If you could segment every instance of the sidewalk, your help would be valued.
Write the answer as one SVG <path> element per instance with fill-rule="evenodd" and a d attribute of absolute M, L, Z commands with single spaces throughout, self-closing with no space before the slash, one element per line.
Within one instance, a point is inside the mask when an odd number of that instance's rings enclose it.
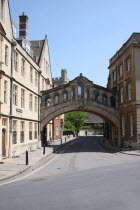
<path fill-rule="evenodd" d="M 131 155 L 140 156 L 140 150 L 131 150 L 128 148 L 121 148 L 117 146 L 112 146 L 108 140 L 106 138 L 104 143 L 101 144 L 106 148 L 109 149 L 115 152 L 119 152 L 124 154 Z"/>
<path fill-rule="evenodd" d="M 28 153 L 29 159 L 29 165 L 25 165 L 25 153 L 17 157 L 5 159 L 2 160 L 2 162 L 0 162 L 0 181 L 2 181 L 13 177 L 22 173 L 28 169 L 32 166 L 39 162 L 40 160 L 48 156 L 58 149 L 62 147 L 65 143 L 65 141 L 63 138 L 62 145 L 61 144 L 61 140 L 56 140 L 52 142 L 49 146 L 45 148 L 45 155 L 43 155 L 43 149 L 41 146 L 40 148 L 35 150 Z M 74 138 L 69 138 L 71 139 L 67 139 L 67 142 L 71 141 Z"/>

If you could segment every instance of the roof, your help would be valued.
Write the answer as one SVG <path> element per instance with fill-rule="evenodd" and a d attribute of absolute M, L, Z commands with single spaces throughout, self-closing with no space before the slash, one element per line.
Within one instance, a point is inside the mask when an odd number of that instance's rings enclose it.
<path fill-rule="evenodd" d="M 122 46 L 110 60 L 109 63 L 109 67 L 108 67 L 109 69 L 111 65 L 129 48 L 129 45 L 130 47 L 133 43 L 133 45 L 136 44 L 140 44 L 140 33 L 133 33 L 130 37 Z"/>
<path fill-rule="evenodd" d="M 31 49 L 33 50 L 33 58 L 35 61 L 35 62 L 39 64 L 40 58 L 42 51 L 44 43 L 45 40 L 32 40 L 34 41 L 30 41 L 31 45 Z"/>
<path fill-rule="evenodd" d="M 6 34 L 6 33 L 1 23 L 0 24 L 0 34 L 1 34 L 5 36 Z"/>
<path fill-rule="evenodd" d="M 96 123 L 103 123 L 103 119 L 98 116 L 94 114 L 88 113 L 87 119 L 85 123 L 87 124 Z"/>

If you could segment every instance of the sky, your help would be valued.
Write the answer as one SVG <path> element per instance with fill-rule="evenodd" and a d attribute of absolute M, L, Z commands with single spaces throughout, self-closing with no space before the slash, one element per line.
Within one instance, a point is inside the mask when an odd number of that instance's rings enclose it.
<path fill-rule="evenodd" d="M 24 12 L 29 16 L 29 40 L 38 40 L 44 39 L 46 34 L 48 37 L 49 47 L 51 63 L 52 77 L 59 77 L 61 74 L 61 69 L 68 69 L 68 77 L 71 81 L 81 73 L 96 84 L 103 86 L 107 84 L 109 60 L 129 38 L 133 32 L 140 32 L 140 0 L 119 0 L 115 1 L 109 0 L 41 0 L 10 0 L 11 15 L 15 22 L 19 25 L 19 16 Z"/>

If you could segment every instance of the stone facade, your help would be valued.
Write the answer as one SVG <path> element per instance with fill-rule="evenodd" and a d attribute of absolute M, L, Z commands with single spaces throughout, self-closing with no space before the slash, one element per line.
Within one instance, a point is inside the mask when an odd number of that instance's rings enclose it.
<path fill-rule="evenodd" d="M 117 143 L 122 146 L 130 146 L 134 148 L 139 148 L 140 138 L 140 91 L 139 93 L 140 87 L 140 33 L 133 33 L 126 43 L 123 44 L 123 45 L 117 52 L 110 60 L 109 70 L 108 87 L 110 89 L 119 91 L 119 97 L 120 95 L 119 101 L 120 123 L 120 138 L 118 138 L 118 142 Z"/>
<path fill-rule="evenodd" d="M 64 114 L 63 114 L 61 115 L 60 115 L 54 118 L 53 121 L 53 138 L 54 140 L 61 139 L 63 134 Z M 61 72 L 61 77 L 57 78 L 59 77 L 55 78 L 52 78 L 53 86 L 54 87 L 56 87 L 64 85 L 68 83 L 69 81 L 69 79 L 67 77 L 67 71 L 66 69 L 62 69 Z"/>
<path fill-rule="evenodd" d="M 107 121 L 113 126 L 114 132 L 119 128 L 119 114 L 117 109 L 118 105 L 117 100 L 118 102 L 118 96 L 117 92 L 97 85 L 80 74 L 80 76 L 71 81 L 67 84 L 49 90 L 43 91 L 42 91 L 41 114 L 41 130 L 43 131 L 44 126 L 52 119 L 58 116 L 59 115 L 72 111 L 83 111 L 92 113 L 97 115 L 101 117 Z"/>
<path fill-rule="evenodd" d="M 17 40 L 15 34 L 16 30 L 15 26 L 11 20 L 9 4 L 8 0 L 0 0 L 0 4 L 3 4 L 3 6 L 0 5 L 0 74 L 0 160 L 3 157 L 9 157 L 16 156 L 22 153 L 26 150 L 33 150 L 37 148 L 39 144 L 40 136 L 40 106 L 41 96 L 40 91 L 45 90 L 52 87 L 52 79 L 50 65 L 50 60 L 48 46 L 48 41 L 46 36 L 44 40 L 33 41 L 29 41 L 27 35 L 29 33 L 23 34 L 27 36 L 23 36 L 20 32 L 20 36 Z M 48 123 L 49 130 L 48 128 L 50 137 L 52 137 L 52 124 L 51 127 Z M 24 17 L 24 21 L 28 20 L 28 18 L 24 12 L 20 17 L 20 18 Z"/>

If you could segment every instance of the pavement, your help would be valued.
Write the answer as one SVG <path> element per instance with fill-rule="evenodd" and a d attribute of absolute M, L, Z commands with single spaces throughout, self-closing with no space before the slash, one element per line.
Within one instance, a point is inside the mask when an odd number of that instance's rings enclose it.
<path fill-rule="evenodd" d="M 129 148 L 121 148 L 118 146 L 111 145 L 111 144 L 106 138 L 104 143 L 101 144 L 105 147 L 105 148 L 111 150 L 115 152 L 119 152 L 123 154 L 130 155 L 140 156 L 140 150 L 133 150 Z"/>
<path fill-rule="evenodd" d="M 3 159 L 0 163 L 0 181 L 7 180 L 16 176 L 23 173 L 24 172 L 29 169 L 43 159 L 47 157 L 51 154 L 59 149 L 65 145 L 65 139 L 63 139 L 61 145 L 61 140 L 56 140 L 52 141 L 50 145 L 45 148 L 45 156 L 43 153 L 43 148 L 41 147 L 37 149 L 34 151 L 29 151 L 28 154 L 29 163 L 30 164 L 26 165 L 26 155 L 25 153 L 13 158 L 9 158 Z M 74 139 L 72 138 L 68 138 L 67 141 L 68 142 Z"/>

